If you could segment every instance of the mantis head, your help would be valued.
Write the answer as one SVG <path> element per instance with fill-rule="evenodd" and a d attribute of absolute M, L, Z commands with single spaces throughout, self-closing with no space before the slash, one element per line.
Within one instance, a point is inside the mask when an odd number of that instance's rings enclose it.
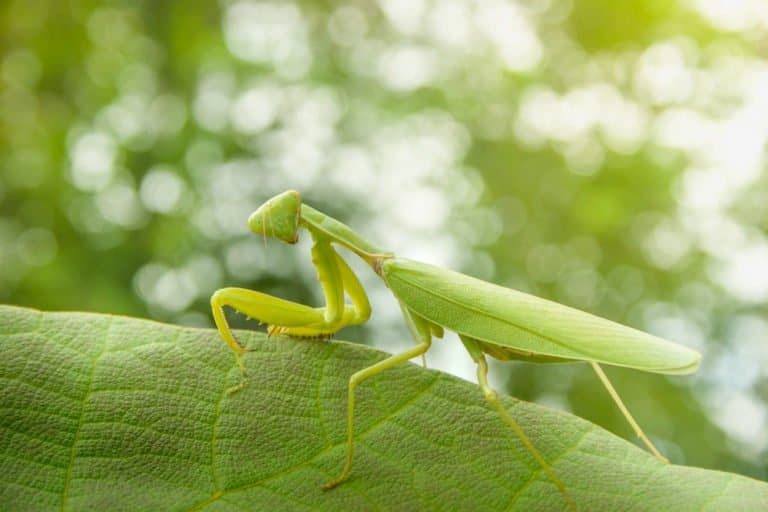
<path fill-rule="evenodd" d="M 273 197 L 260 206 L 248 219 L 248 225 L 251 231 L 292 244 L 297 242 L 302 200 L 300 195 L 297 191 L 289 190 Z"/>

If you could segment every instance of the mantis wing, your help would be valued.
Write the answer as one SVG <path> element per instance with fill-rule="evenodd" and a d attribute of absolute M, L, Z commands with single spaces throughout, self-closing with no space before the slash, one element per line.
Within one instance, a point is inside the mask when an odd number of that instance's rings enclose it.
<path fill-rule="evenodd" d="M 428 264 L 400 258 L 384 260 L 381 266 L 381 275 L 397 298 L 415 313 L 434 323 L 471 338 L 523 352 L 568 360 L 589 361 L 633 368 L 650 372 L 670 374 L 685 374 L 694 372 L 699 365 L 700 354 L 688 348 L 573 308 Z"/>

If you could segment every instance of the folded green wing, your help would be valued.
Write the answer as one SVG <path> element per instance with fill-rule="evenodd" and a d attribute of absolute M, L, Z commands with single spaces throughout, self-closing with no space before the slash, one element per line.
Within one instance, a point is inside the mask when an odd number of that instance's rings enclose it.
<path fill-rule="evenodd" d="M 603 363 L 659 373 L 674 374 L 693 373 L 699 365 L 700 354 L 688 348 L 573 308 L 474 278 L 463 274 L 407 259 L 393 258 L 382 263 L 382 276 L 397 298 L 417 314 L 450 330 L 490 343 L 520 351 L 559 358 Z"/>

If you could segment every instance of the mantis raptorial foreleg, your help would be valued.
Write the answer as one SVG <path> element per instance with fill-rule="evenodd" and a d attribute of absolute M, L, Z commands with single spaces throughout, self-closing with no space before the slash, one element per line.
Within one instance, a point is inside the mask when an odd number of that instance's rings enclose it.
<path fill-rule="evenodd" d="M 499 413 L 503 421 L 508 424 L 513 431 L 518 437 L 529 452 L 549 476 L 563 495 L 572 510 L 576 510 L 575 504 L 566 490 L 564 485 L 527 436 L 516 421 L 506 410 L 499 400 L 496 391 L 489 386 L 487 378 L 488 370 L 488 365 L 483 351 L 480 344 L 472 338 L 463 335 L 459 335 L 462 342 L 477 365 L 477 371 L 478 383 L 487 401 L 493 405 Z"/>
<path fill-rule="evenodd" d="M 241 382 L 228 391 L 232 393 L 242 388 L 245 381 L 245 368 L 240 354 L 248 351 L 237 341 L 232 332 L 223 310 L 224 306 L 230 307 L 248 316 L 268 325 L 268 334 L 283 334 L 301 337 L 324 337 L 332 335 L 344 326 L 366 322 L 370 315 L 369 301 L 361 284 L 346 262 L 341 258 L 327 241 L 317 237 L 312 248 L 312 256 L 324 294 L 326 302 L 326 307 L 315 308 L 255 291 L 241 288 L 226 288 L 215 291 L 211 299 L 212 310 L 215 322 L 224 340 L 234 353 L 241 372 Z M 345 291 L 352 301 L 352 306 L 344 303 Z"/>
<path fill-rule="evenodd" d="M 250 317 L 271 325 L 292 326 L 322 325 L 324 317 L 322 308 L 314 308 L 251 290 L 239 288 L 225 288 L 216 291 L 211 299 L 212 309 L 215 323 L 222 337 L 233 352 L 241 372 L 241 380 L 239 384 L 229 389 L 229 394 L 242 388 L 245 382 L 245 367 L 242 361 L 241 354 L 249 351 L 240 344 L 234 336 L 224 313 L 223 307 L 228 306 Z"/>
<path fill-rule="evenodd" d="M 354 422 L 355 390 L 356 386 L 368 378 L 397 365 L 401 364 L 415 357 L 421 356 L 428 351 L 431 345 L 431 331 L 429 322 L 411 314 L 401 305 L 404 314 L 412 334 L 419 344 L 415 347 L 399 354 L 394 355 L 353 374 L 350 379 L 348 389 L 347 444 L 347 453 L 345 465 L 340 476 L 324 485 L 322 490 L 329 490 L 341 483 L 348 477 L 352 466 L 354 433 Z"/>

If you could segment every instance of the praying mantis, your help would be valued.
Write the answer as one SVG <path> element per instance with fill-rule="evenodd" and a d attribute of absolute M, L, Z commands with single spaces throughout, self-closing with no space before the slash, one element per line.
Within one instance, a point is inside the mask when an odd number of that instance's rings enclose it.
<path fill-rule="evenodd" d="M 241 382 L 228 391 L 236 392 L 246 383 L 246 369 L 240 354 L 248 351 L 235 339 L 224 313 L 224 307 L 230 307 L 267 325 L 267 334 L 327 338 L 346 326 L 365 323 L 371 315 L 371 307 L 365 291 L 358 278 L 333 245 L 344 247 L 364 260 L 390 289 L 398 301 L 405 321 L 416 343 L 414 347 L 354 373 L 348 380 L 346 462 L 340 475 L 323 486 L 326 491 L 343 482 L 350 474 L 353 461 L 355 390 L 366 379 L 427 352 L 434 337 L 442 338 L 445 328 L 456 332 L 477 367 L 477 380 L 484 396 L 555 484 L 572 510 L 577 508 L 565 486 L 514 419 L 503 407 L 496 392 L 489 386 L 486 355 L 501 360 L 515 360 L 542 363 L 583 362 L 589 363 L 635 432 L 657 458 L 668 463 L 636 423 L 600 366 L 601 363 L 664 374 L 680 375 L 695 372 L 702 356 L 696 351 L 588 313 L 439 267 L 398 257 L 371 244 L 346 225 L 304 204 L 298 192 L 290 190 L 270 198 L 248 218 L 248 227 L 255 233 L 291 244 L 296 243 L 300 229 L 305 229 L 313 239 L 311 255 L 325 299 L 324 307 L 313 307 L 242 288 L 224 288 L 216 291 L 211 299 L 214 320 L 223 339 L 234 354 L 241 373 Z"/>

